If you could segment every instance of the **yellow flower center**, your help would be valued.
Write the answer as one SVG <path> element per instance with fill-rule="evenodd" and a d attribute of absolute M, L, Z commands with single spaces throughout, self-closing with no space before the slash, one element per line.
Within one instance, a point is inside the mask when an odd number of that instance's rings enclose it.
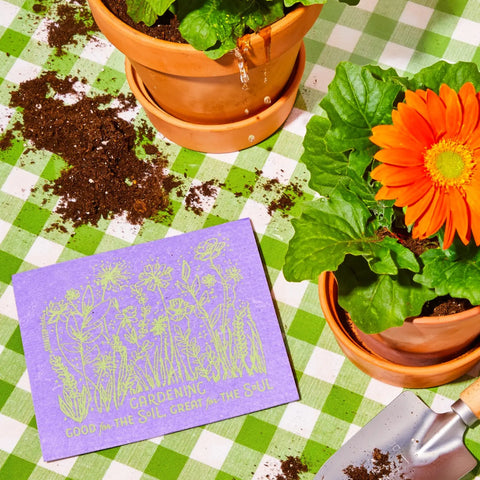
<path fill-rule="evenodd" d="M 439 186 L 446 187 L 460 187 L 469 182 L 475 165 L 474 156 L 472 150 L 465 145 L 452 140 L 446 140 L 442 139 L 437 143 L 427 150 L 424 156 L 425 166 L 431 177 L 433 182 Z"/>

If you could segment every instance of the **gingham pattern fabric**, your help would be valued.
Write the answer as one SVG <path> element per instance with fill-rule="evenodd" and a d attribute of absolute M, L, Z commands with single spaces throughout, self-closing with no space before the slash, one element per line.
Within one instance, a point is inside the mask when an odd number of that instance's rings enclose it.
<path fill-rule="evenodd" d="M 57 175 L 60 161 L 44 151 L 34 151 L 17 141 L 0 156 L 0 480 L 177 480 L 229 480 L 274 479 L 280 472 L 281 461 L 288 456 L 299 456 L 309 468 L 300 479 L 312 479 L 325 460 L 402 390 L 372 379 L 353 366 L 342 354 L 322 316 L 315 283 L 287 284 L 281 272 L 288 241 L 292 234 L 291 217 L 299 214 L 297 206 L 286 215 L 268 213 L 269 198 L 262 187 L 266 179 L 278 177 L 285 182 L 307 180 L 306 168 L 299 162 L 305 126 L 312 114 L 322 113 L 318 105 L 341 60 L 395 67 L 401 74 L 414 72 L 439 60 L 480 62 L 480 0 L 361 0 L 358 7 L 346 7 L 331 0 L 306 38 L 307 63 L 294 110 L 281 130 L 258 146 L 233 154 L 207 155 L 156 140 L 160 149 L 168 154 L 171 169 L 195 184 L 216 177 L 221 185 L 215 199 L 209 199 L 201 216 L 190 211 L 175 197 L 173 214 L 161 223 L 147 222 L 140 230 L 119 219 L 100 222 L 99 227 L 85 226 L 63 232 L 48 227 L 62 219 L 52 212 L 57 199 L 45 195 L 40 187 Z M 256 231 L 301 395 L 301 401 L 187 431 L 51 463 L 42 460 L 11 283 L 11 275 L 21 271 L 245 217 L 250 217 Z M 21 81 L 38 76 L 44 69 L 86 78 L 97 92 L 128 92 L 121 55 L 100 34 L 95 42 L 79 38 L 77 44 L 66 47 L 66 54 L 57 58 L 45 39 L 46 13 L 36 14 L 33 7 L 36 0 L 0 0 L 0 133 L 22 117 L 9 107 L 10 93 Z M 442 387 L 415 392 L 436 411 L 445 411 L 477 373 L 478 369 L 458 381 Z M 468 431 L 465 444 L 480 460 L 480 428 Z M 146 118 L 141 109 L 132 121 L 139 122 Z M 480 468 L 463 479 L 480 478 Z"/>

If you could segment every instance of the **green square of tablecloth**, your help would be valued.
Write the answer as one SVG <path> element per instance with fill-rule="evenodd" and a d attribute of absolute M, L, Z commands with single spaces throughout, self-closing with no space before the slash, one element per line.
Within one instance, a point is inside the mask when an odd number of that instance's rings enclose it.
<path fill-rule="evenodd" d="M 27 44 L 30 40 L 30 37 L 9 28 L 7 28 L 3 33 L 3 34 L 0 38 L 0 51 L 8 52 L 15 57 L 20 57 L 21 53 Z"/>
<path fill-rule="evenodd" d="M 305 311 L 301 309 L 297 309 L 294 319 L 288 331 L 288 335 L 297 338 L 313 345 L 317 345 L 322 331 L 325 326 L 325 320 L 317 315 Z"/>
<path fill-rule="evenodd" d="M 36 235 L 38 235 L 42 230 L 50 215 L 50 211 L 44 208 L 42 208 L 28 201 L 24 203 L 24 204 L 21 210 L 17 216 L 13 224 L 20 228 Z"/>
<path fill-rule="evenodd" d="M 76 251 L 84 255 L 92 255 L 95 253 L 98 246 L 99 245 L 104 234 L 100 231 L 88 225 L 82 225 L 77 228 L 74 237 L 73 235 L 67 244 L 68 248 Z"/>
<path fill-rule="evenodd" d="M 313 440 L 308 440 L 304 448 L 302 457 L 304 460 L 310 472 L 317 472 L 324 463 L 335 453 L 335 449 L 328 446 L 320 443 Z"/>
<path fill-rule="evenodd" d="M 274 238 L 264 235 L 260 242 L 260 246 L 264 263 L 270 267 L 277 268 L 275 269 L 281 270 L 283 266 L 284 260 L 285 255 L 288 248 L 288 245 Z"/>
<path fill-rule="evenodd" d="M 10 283 L 12 275 L 18 272 L 23 261 L 22 259 L 10 253 L 0 250 L 0 265 L 2 266 L 0 269 L 0 281 L 6 284 Z"/>
<path fill-rule="evenodd" d="M 55 53 L 48 49 L 49 55 L 44 62 L 43 67 L 46 71 L 53 71 L 58 72 L 59 77 L 65 77 L 71 74 L 72 69 L 78 60 L 78 57 L 68 52 L 64 52 L 61 56 Z"/>
<path fill-rule="evenodd" d="M 205 158 L 205 154 L 198 152 L 182 148 L 179 152 L 177 156 L 170 169 L 173 171 L 189 177 L 194 177 L 198 171 L 202 163 Z"/>
<path fill-rule="evenodd" d="M 23 345 L 19 326 L 17 325 L 16 327 L 5 344 L 6 347 L 13 351 L 18 353 L 22 355 L 24 354 Z"/>
<path fill-rule="evenodd" d="M 4 405 L 15 387 L 10 383 L 0 379 L 0 412 L 1 412 Z"/>
<path fill-rule="evenodd" d="M 49 158 L 40 175 L 43 178 L 51 182 L 58 178 L 62 170 L 63 170 L 69 165 L 62 158 L 57 155 L 51 154 Z"/>
<path fill-rule="evenodd" d="M 161 445 L 159 445 L 146 468 L 145 473 L 161 480 L 177 480 L 188 459 L 187 456 L 180 454 Z"/>
<path fill-rule="evenodd" d="M 273 437 L 277 428 L 277 427 L 267 422 L 265 422 L 249 415 L 245 418 L 242 427 L 235 440 L 238 443 L 261 452 L 265 452 Z"/>
<path fill-rule="evenodd" d="M 28 480 L 30 475 L 35 468 L 35 464 L 27 461 L 15 455 L 11 454 L 7 458 L 5 462 L 2 467 L 2 475 L 5 480 L 9 479 L 16 480 Z"/>
<path fill-rule="evenodd" d="M 363 35 L 369 34 L 377 38 L 380 38 L 386 41 L 388 41 L 397 27 L 397 22 L 391 18 L 376 13 L 372 13 L 363 31 Z"/>
<path fill-rule="evenodd" d="M 118 95 L 119 91 L 123 86 L 125 82 L 125 77 L 123 72 L 119 72 L 107 66 L 104 66 L 93 84 L 93 87 L 109 94 L 114 95 Z"/>
<path fill-rule="evenodd" d="M 208 214 L 206 219 L 204 223 L 204 228 L 207 228 L 213 226 L 219 225 L 225 223 L 229 221 L 229 219 L 226 219 L 219 216 L 218 215 Z"/>
<path fill-rule="evenodd" d="M 337 385 L 333 385 L 331 390 L 323 407 L 323 412 L 332 415 L 332 416 L 350 423 L 352 423 L 354 419 L 359 406 L 361 403 L 363 397 L 360 395 Z"/>
<path fill-rule="evenodd" d="M 428 54 L 442 57 L 451 39 L 442 35 L 434 32 L 424 31 L 418 42 L 417 47 L 418 50 Z"/>
<path fill-rule="evenodd" d="M 461 16 L 465 10 L 465 6 L 468 4 L 469 0 L 438 0 L 437 4 L 435 7 L 436 9 L 452 15 Z"/>

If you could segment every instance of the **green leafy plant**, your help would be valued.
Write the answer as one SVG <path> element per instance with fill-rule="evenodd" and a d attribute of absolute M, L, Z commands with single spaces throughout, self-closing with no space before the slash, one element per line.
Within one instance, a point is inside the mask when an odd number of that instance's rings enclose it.
<path fill-rule="evenodd" d="M 480 232 L 480 215 L 477 196 L 480 154 L 480 73 L 476 64 L 463 62 L 451 64 L 441 61 L 409 77 L 399 76 L 395 70 L 369 66 L 362 67 L 346 62 L 338 64 L 334 78 L 320 104 L 327 116 L 313 116 L 307 127 L 302 158 L 310 173 L 309 186 L 318 193 L 318 198 L 304 204 L 300 218 L 293 220 L 294 232 L 285 258 L 284 275 L 289 281 L 316 280 L 322 271 L 334 271 L 338 284 L 338 302 L 350 315 L 353 322 L 366 333 L 375 333 L 403 323 L 405 318 L 419 315 L 426 301 L 445 296 L 467 299 L 474 305 L 480 304 Z M 408 197 L 416 197 L 409 204 Z"/>
<path fill-rule="evenodd" d="M 283 17 L 289 8 L 296 4 L 297 0 L 152 0 L 126 0 L 129 16 L 136 22 L 142 22 L 149 26 L 153 25 L 159 18 L 167 12 L 175 14 L 180 21 L 179 29 L 184 39 L 196 49 L 204 51 L 211 58 L 217 59 L 237 46 L 237 40 L 249 31 L 257 31 Z M 301 0 L 301 4 L 307 5 L 314 4 L 324 4 L 328 0 Z M 359 0 L 338 0 L 351 5 L 357 5 Z"/>

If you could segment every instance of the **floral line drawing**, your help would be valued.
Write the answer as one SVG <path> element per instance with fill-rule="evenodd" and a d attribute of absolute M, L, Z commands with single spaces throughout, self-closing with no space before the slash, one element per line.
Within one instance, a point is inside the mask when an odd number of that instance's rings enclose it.
<path fill-rule="evenodd" d="M 237 287 L 243 279 L 241 270 L 222 259 L 228 244 L 216 238 L 211 238 L 195 246 L 193 260 L 187 261 L 181 257 L 177 270 L 158 259 L 149 260 L 139 272 L 125 261 L 96 265 L 94 280 L 82 287 L 69 289 L 60 301 L 51 301 L 41 314 L 43 349 L 49 354 L 51 368 L 56 375 L 59 407 L 65 416 L 77 422 L 83 422 L 90 411 L 105 412 L 120 408 L 129 396 L 162 388 L 200 380 L 214 382 L 267 372 L 262 343 L 248 301 L 237 297 Z"/>

